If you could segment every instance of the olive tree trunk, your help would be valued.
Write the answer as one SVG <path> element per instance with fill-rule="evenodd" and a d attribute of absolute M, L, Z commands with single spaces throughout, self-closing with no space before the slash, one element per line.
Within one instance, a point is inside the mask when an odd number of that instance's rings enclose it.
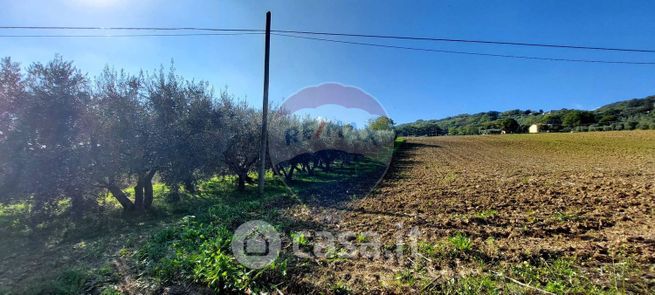
<path fill-rule="evenodd" d="M 156 170 L 152 170 L 146 174 L 143 180 L 144 192 L 144 209 L 149 209 L 152 207 L 153 199 L 154 199 L 153 192 L 153 187 L 152 180 L 156 172 Z"/>
<path fill-rule="evenodd" d="M 114 197 L 121 205 L 124 210 L 129 211 L 134 210 L 134 204 L 122 190 L 116 185 L 112 183 L 103 183 L 103 186 L 107 188 L 109 191 Z"/>
<path fill-rule="evenodd" d="M 144 183 L 145 183 L 143 175 L 139 175 L 137 179 L 137 183 L 135 187 L 134 188 L 135 199 L 134 200 L 134 205 L 136 210 L 144 210 Z"/>

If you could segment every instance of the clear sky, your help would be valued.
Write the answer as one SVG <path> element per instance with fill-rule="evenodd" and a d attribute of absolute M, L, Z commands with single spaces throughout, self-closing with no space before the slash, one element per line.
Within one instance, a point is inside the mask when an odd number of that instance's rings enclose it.
<path fill-rule="evenodd" d="M 308 30 L 353 33 L 406 35 L 469 39 L 571 44 L 593 46 L 655 49 L 655 2 L 651 1 L 388 1 L 204 1 L 104 0 L 18 1 L 0 0 L 0 26 L 184 26 L 263 29 L 265 12 L 272 11 L 274 29 Z M 613 101 L 655 94 L 655 65 L 612 65 L 520 60 L 364 47 L 272 36 L 270 95 L 272 101 L 278 103 L 301 88 L 326 82 L 336 82 L 359 87 L 377 98 L 397 123 L 491 110 L 580 108 L 592 109 Z M 35 61 L 48 61 L 57 53 L 70 60 L 91 76 L 95 75 L 107 64 L 132 71 L 151 70 L 174 59 L 178 71 L 186 77 L 207 80 L 218 88 L 227 86 L 230 91 L 257 106 L 261 105 L 263 61 L 263 35 L 241 36 L 106 38 L 0 38 L 0 56 L 9 56 L 25 65 Z M 619 53 L 556 49 L 526 48 L 486 45 L 364 40 L 372 42 L 440 49 L 554 57 L 646 61 L 655 61 L 654 53 Z M 0 35 L 19 34 L 70 34 L 74 32 L 0 30 Z"/>

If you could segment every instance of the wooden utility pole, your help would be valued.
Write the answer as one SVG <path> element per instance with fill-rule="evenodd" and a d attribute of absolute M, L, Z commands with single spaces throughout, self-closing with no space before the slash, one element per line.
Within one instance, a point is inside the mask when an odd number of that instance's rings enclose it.
<path fill-rule="evenodd" d="M 269 76 L 270 43 L 271 12 L 267 11 L 266 16 L 265 48 L 264 71 L 263 101 L 262 118 L 261 145 L 259 175 L 259 193 L 262 194 L 264 193 L 266 159 L 267 153 L 267 127 L 268 105 Z"/>

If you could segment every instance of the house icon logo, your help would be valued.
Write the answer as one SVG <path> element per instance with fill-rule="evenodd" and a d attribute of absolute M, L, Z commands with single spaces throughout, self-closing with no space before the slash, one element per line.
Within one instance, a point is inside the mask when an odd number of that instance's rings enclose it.
<path fill-rule="evenodd" d="M 266 222 L 259 220 L 247 222 L 238 227 L 234 234 L 231 245 L 232 251 L 236 259 L 245 266 L 252 269 L 260 269 L 272 263 L 279 255 L 281 247 L 281 239 L 279 234 L 273 226 Z"/>
<path fill-rule="evenodd" d="M 243 250 L 246 255 L 251 256 L 267 256 L 270 252 L 270 242 L 264 234 L 255 231 L 250 237 L 245 240 L 243 244 L 244 248 Z"/>

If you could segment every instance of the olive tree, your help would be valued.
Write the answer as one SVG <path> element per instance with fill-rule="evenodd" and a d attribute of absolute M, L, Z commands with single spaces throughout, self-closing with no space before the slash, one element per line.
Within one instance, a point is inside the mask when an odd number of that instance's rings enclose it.
<path fill-rule="evenodd" d="M 92 131 L 95 126 L 90 110 L 90 93 L 88 80 L 71 62 L 67 62 L 58 56 L 47 64 L 35 63 L 29 67 L 23 81 L 24 89 L 19 89 L 20 95 L 11 94 L 11 99 L 3 98 L 3 103 L 9 104 L 13 114 L 9 120 L 11 127 L 2 145 L 10 157 L 4 159 L 4 167 L 12 167 L 10 175 L 3 174 L 3 178 L 12 180 L 13 186 L 12 195 L 31 200 L 35 211 L 45 211 L 58 200 L 70 198 L 74 213 L 79 213 L 89 201 L 94 201 L 97 196 L 98 189 L 90 178 L 93 165 L 90 152 Z M 9 84 L 18 82 L 17 66 L 5 61 L 3 75 L 10 78 Z"/>
<path fill-rule="evenodd" d="M 127 75 L 124 71 L 118 72 L 106 67 L 102 74 L 96 78 L 96 85 L 94 99 L 94 107 L 97 123 L 93 135 L 93 157 L 95 169 L 94 176 L 101 187 L 108 189 L 125 210 L 131 210 L 138 207 L 145 208 L 143 201 L 136 199 L 133 203 L 121 189 L 130 184 L 131 177 L 150 163 L 148 140 L 150 136 L 148 113 L 141 98 L 144 91 L 143 77 Z"/>
<path fill-rule="evenodd" d="M 17 162 L 12 160 L 16 150 L 20 146 L 12 145 L 14 142 L 9 140 L 14 132 L 17 118 L 18 105 L 25 94 L 23 79 L 19 64 L 11 61 L 8 57 L 0 60 L 0 198 L 6 199 L 11 197 L 10 193 L 17 183 L 16 178 Z"/>
<path fill-rule="evenodd" d="M 253 181 L 249 178 L 248 173 L 254 170 L 255 165 L 259 159 L 259 146 L 261 127 L 261 114 L 242 101 L 236 101 L 224 91 L 221 95 L 219 108 L 223 117 L 222 121 L 225 129 L 223 135 L 225 142 L 225 147 L 222 160 L 229 172 L 233 173 L 237 178 L 237 188 L 244 191 L 246 182 Z"/>

